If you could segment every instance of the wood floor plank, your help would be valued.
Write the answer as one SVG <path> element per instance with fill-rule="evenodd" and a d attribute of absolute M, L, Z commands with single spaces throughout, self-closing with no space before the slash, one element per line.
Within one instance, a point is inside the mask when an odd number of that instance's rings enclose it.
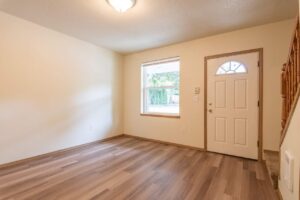
<path fill-rule="evenodd" d="M 0 200 L 109 200 L 215 200 L 277 200 L 277 197 L 266 174 L 266 170 L 262 164 L 256 161 L 200 151 L 183 147 L 169 145 L 127 137 L 120 137 L 106 142 L 90 145 L 80 149 L 74 149 L 26 163 L 0 169 Z"/>

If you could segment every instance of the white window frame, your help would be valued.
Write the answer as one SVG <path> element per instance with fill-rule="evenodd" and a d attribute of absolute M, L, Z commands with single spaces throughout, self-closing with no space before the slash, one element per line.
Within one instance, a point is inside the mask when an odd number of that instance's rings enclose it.
<path fill-rule="evenodd" d="M 180 118 L 180 112 L 181 98 L 180 83 L 181 79 L 180 66 L 180 57 L 173 57 L 171 58 L 164 59 L 153 61 L 147 62 L 142 64 L 141 67 L 141 115 L 144 116 L 164 117 L 176 118 Z M 142 69 L 145 67 L 147 67 L 153 65 L 166 63 L 171 62 L 175 62 L 178 61 L 179 63 L 179 108 L 179 112 L 177 113 L 171 113 L 151 112 L 146 112 L 147 108 L 146 109 L 147 101 L 147 96 L 146 98 L 147 93 L 147 89 L 156 88 L 175 88 L 174 86 L 170 86 L 152 87 L 144 87 L 146 79 L 144 79 L 145 75 L 146 72 Z"/>

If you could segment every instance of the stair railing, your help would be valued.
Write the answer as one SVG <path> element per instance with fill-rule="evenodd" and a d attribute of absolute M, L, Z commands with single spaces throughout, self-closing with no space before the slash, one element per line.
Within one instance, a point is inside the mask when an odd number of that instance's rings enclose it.
<path fill-rule="evenodd" d="M 292 117 L 299 98 L 300 90 L 300 50 L 300 32 L 299 19 L 297 16 L 297 21 L 296 26 L 293 37 L 287 62 L 283 65 L 281 77 L 281 82 L 282 88 L 281 86 L 282 100 L 283 98 L 282 105 L 282 121 L 281 126 L 282 124 L 281 145 L 284 140 L 290 121 Z"/>

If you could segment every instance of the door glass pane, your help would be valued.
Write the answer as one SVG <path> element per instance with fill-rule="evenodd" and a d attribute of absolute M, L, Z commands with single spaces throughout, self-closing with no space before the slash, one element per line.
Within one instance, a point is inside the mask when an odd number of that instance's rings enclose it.
<path fill-rule="evenodd" d="M 246 66 L 239 62 L 235 61 L 231 61 L 227 62 L 221 65 L 218 69 L 216 73 L 216 75 L 234 74 L 247 73 L 247 69 Z"/>

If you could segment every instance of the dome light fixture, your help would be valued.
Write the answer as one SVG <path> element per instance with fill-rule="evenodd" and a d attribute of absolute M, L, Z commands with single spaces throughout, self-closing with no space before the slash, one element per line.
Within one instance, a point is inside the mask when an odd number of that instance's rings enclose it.
<path fill-rule="evenodd" d="M 135 3 L 136 5 L 136 0 L 106 0 L 109 5 L 113 7 L 113 8 L 119 12 L 125 12 L 129 9 L 133 7 L 134 7 Z"/>

